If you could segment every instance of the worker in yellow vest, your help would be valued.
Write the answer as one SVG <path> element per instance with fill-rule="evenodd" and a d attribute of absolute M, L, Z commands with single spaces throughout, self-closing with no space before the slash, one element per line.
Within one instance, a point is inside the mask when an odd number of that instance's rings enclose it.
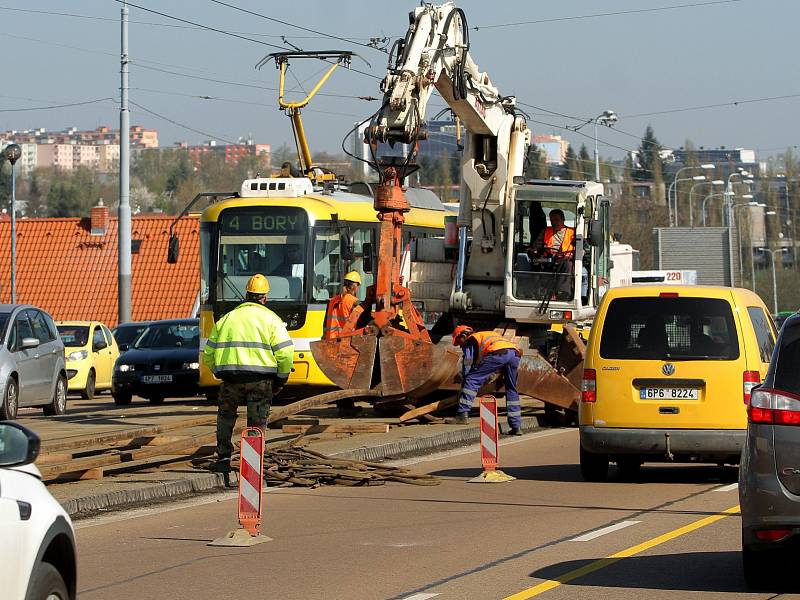
<path fill-rule="evenodd" d="M 341 293 L 331 298 L 327 307 L 322 338 L 331 339 L 338 337 L 354 310 L 361 312 L 361 307 L 357 306 L 359 299 L 357 294 L 362 281 L 359 271 L 350 271 L 345 275 Z M 355 406 L 353 399 L 346 399 L 337 401 L 339 416 L 348 417 L 355 416 L 360 412 L 360 408 Z"/>
<path fill-rule="evenodd" d="M 506 388 L 506 406 L 510 435 L 521 435 L 521 409 L 519 396 L 516 388 L 517 374 L 522 353 L 516 345 L 493 331 L 474 332 L 470 326 L 460 325 L 453 332 L 453 345 L 462 347 L 463 352 L 462 375 L 462 387 L 459 397 L 457 417 L 446 419 L 446 423 L 467 424 L 469 412 L 480 389 L 497 371 L 503 374 Z"/>
<path fill-rule="evenodd" d="M 270 284 L 263 274 L 255 274 L 247 283 L 245 301 L 217 321 L 203 350 L 203 360 L 217 378 L 221 379 L 217 420 L 217 461 L 212 467 L 213 472 L 230 472 L 230 461 L 233 450 L 232 439 L 239 404 L 247 404 L 247 426 L 266 430 L 268 412 L 273 397 L 278 394 L 285 384 L 292 369 L 294 352 L 293 343 L 281 318 L 265 306 Z"/>

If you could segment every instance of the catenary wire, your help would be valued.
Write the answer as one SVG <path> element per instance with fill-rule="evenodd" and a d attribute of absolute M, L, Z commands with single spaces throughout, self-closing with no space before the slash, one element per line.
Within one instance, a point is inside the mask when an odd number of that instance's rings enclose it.
<path fill-rule="evenodd" d="M 143 111 L 172 124 L 190 131 L 200 134 L 209 138 L 222 141 L 232 145 L 237 145 L 239 142 L 232 141 L 221 136 L 215 135 L 202 130 L 197 129 L 163 115 L 145 107 L 133 101 L 129 101 L 131 105 Z"/>
<path fill-rule="evenodd" d="M 483 29 L 492 29 L 537 24 L 579 20 L 593 18 L 665 11 L 724 4 L 738 3 L 745 0 L 714 0 L 712 1 L 691 3 L 658 7 L 637 9 L 580 15 L 526 21 L 478 26 L 472 28 L 477 31 Z"/>

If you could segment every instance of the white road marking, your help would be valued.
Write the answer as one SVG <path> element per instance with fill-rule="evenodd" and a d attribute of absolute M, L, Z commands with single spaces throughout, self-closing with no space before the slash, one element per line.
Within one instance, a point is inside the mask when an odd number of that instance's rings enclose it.
<path fill-rule="evenodd" d="M 435 597 L 441 594 L 437 593 L 419 593 L 409 596 L 401 600 L 427 600 Z"/>
<path fill-rule="evenodd" d="M 738 489 L 738 482 L 729 485 L 717 488 L 711 491 L 718 492 L 726 492 L 736 490 Z"/>
<path fill-rule="evenodd" d="M 567 541 L 582 542 L 589 541 L 610 533 L 620 530 L 641 522 L 639 521 L 622 521 L 622 522 L 606 527 L 592 531 L 569 540 Z"/>

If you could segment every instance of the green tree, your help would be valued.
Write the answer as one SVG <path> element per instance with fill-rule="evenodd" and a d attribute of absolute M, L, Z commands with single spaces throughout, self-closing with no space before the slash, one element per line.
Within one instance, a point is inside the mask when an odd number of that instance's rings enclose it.
<path fill-rule="evenodd" d="M 534 144 L 530 146 L 526 164 L 525 175 L 527 179 L 548 179 L 550 176 L 549 168 L 545 151 Z"/>
<path fill-rule="evenodd" d="M 638 162 L 637 168 L 633 172 L 634 179 L 638 181 L 653 181 L 659 183 L 663 180 L 663 161 L 659 153 L 664 149 L 654 134 L 652 126 L 648 125 L 637 152 Z"/>
<path fill-rule="evenodd" d="M 578 158 L 571 145 L 569 145 L 565 154 L 564 173 L 565 179 L 572 180 L 581 180 L 581 172 Z"/>
<path fill-rule="evenodd" d="M 586 145 L 582 144 L 578 156 L 579 160 L 578 164 L 579 164 L 581 174 L 580 179 L 587 180 L 594 180 L 594 162 L 588 151 Z"/>
<path fill-rule="evenodd" d="M 0 207 L 5 209 L 10 206 L 11 194 L 11 165 L 6 159 L 2 151 L 0 151 Z"/>

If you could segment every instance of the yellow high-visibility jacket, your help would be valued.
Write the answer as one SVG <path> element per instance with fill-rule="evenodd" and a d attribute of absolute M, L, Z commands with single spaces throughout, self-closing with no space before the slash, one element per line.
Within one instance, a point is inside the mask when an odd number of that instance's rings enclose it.
<path fill-rule="evenodd" d="M 280 383 L 284 383 L 291 372 L 294 352 L 293 343 L 282 320 L 272 311 L 259 303 L 245 302 L 225 315 L 215 324 L 203 351 L 204 362 L 217 377 L 225 381 L 238 382 L 253 381 L 274 375 Z"/>

